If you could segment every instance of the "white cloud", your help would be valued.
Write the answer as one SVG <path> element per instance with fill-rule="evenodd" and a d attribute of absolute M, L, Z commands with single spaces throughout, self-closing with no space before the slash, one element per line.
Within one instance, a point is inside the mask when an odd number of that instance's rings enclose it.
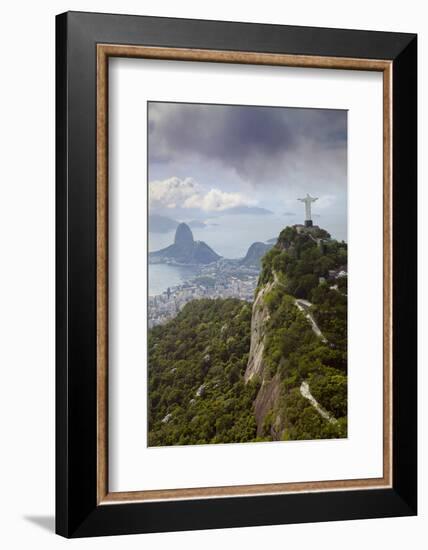
<path fill-rule="evenodd" d="M 191 178 L 181 179 L 177 177 L 172 177 L 165 180 L 149 182 L 149 194 L 150 208 L 195 208 L 200 209 L 206 212 L 217 212 L 226 210 L 238 206 L 254 204 L 254 201 L 250 201 L 241 193 L 231 193 L 212 188 L 206 193 L 201 186 Z"/>
<path fill-rule="evenodd" d="M 229 193 L 216 189 L 212 189 L 205 194 L 196 194 L 186 199 L 183 205 L 186 208 L 199 208 L 205 211 L 223 211 L 235 207 L 250 204 L 250 201 L 246 200 L 244 196 L 240 193 Z"/>
<path fill-rule="evenodd" d="M 154 181 L 149 183 L 149 199 L 151 208 L 161 207 L 168 208 L 175 208 L 181 206 L 186 199 L 200 192 L 200 186 L 191 178 L 181 179 L 177 177 L 172 177 L 161 181 Z"/>

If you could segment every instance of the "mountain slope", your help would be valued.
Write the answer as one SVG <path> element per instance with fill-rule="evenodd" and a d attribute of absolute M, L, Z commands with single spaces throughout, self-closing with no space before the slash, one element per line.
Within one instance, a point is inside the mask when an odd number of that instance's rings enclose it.
<path fill-rule="evenodd" d="M 244 258 L 240 261 L 241 265 L 260 267 L 262 258 L 267 251 L 272 248 L 272 244 L 270 244 L 259 242 L 255 242 L 250 245 Z"/>
<path fill-rule="evenodd" d="M 346 323 L 347 297 L 336 290 L 332 290 L 328 282 L 320 284 L 319 277 L 328 279 L 329 272 L 346 262 L 346 245 L 329 239 L 326 233 L 298 233 L 295 228 L 286 228 L 281 234 L 274 248 L 265 255 L 252 313 L 250 354 L 244 377 L 246 381 L 257 379 L 261 386 L 254 403 L 258 437 L 275 439 L 311 439 L 335 437 L 346 437 L 347 391 Z M 313 304 L 307 301 L 309 313 L 301 307 L 295 297 L 313 300 Z M 320 415 L 319 410 L 327 410 L 327 416 Z M 315 401 L 320 408 L 314 406 Z"/>
<path fill-rule="evenodd" d="M 327 232 L 317 228 L 306 230 L 293 226 L 282 231 L 274 247 L 265 254 L 253 305 L 236 299 L 216 300 L 195 300 L 187 304 L 176 318 L 149 331 L 149 442 L 150 446 L 284 440 L 339 438 L 347 437 L 347 308 L 346 281 L 347 245 L 331 239 Z M 178 240 L 179 245 L 189 243 L 189 233 L 185 230 Z"/>
<path fill-rule="evenodd" d="M 189 226 L 184 223 L 180 223 L 176 230 L 174 243 L 163 249 L 149 253 L 149 260 L 152 262 L 173 262 L 181 264 L 208 264 L 218 260 L 221 257 L 213 251 L 204 241 L 194 241 L 192 232 Z"/>
<path fill-rule="evenodd" d="M 187 304 L 175 319 L 164 325 L 149 330 L 149 446 L 240 442 L 251 441 L 256 439 L 256 425 L 252 406 L 258 387 L 256 383 L 245 384 L 243 376 L 247 363 L 250 335 L 251 306 L 246 302 L 234 299 L 194 300 Z"/>

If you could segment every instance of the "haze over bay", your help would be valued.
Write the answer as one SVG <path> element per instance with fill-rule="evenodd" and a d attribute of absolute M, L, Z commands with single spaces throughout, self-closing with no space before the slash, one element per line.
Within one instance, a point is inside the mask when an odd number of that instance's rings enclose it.
<path fill-rule="evenodd" d="M 304 216 L 302 206 L 296 201 L 296 214 L 292 216 L 270 214 L 262 215 L 226 215 L 204 219 L 207 224 L 204 228 L 193 227 L 192 230 L 195 240 L 200 240 L 205 242 L 224 258 L 233 259 L 244 257 L 251 244 L 255 242 L 265 242 L 277 235 L 285 226 L 301 222 Z M 179 266 L 164 264 L 155 264 L 150 266 L 149 273 L 149 295 L 153 296 L 166 291 L 168 287 L 174 286 L 193 277 L 197 271 L 191 266 Z M 161 249 L 171 244 L 174 238 L 174 230 L 166 233 L 149 232 L 149 252 Z M 314 218 L 338 240 L 346 240 L 346 234 L 343 230 L 343 225 L 339 223 L 333 218 L 329 223 L 322 218 Z"/>

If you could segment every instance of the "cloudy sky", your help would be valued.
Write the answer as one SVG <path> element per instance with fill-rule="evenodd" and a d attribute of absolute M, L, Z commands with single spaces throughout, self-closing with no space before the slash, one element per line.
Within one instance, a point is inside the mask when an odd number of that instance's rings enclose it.
<path fill-rule="evenodd" d="M 295 199 L 308 193 L 319 197 L 313 208 L 315 222 L 322 226 L 321 219 L 340 228 L 341 238 L 346 234 L 347 150 L 347 111 L 270 107 L 236 106 L 150 102 L 148 107 L 149 157 L 149 195 L 151 212 L 157 212 L 178 219 L 225 215 L 235 207 L 258 207 L 270 210 L 277 216 L 291 217 L 297 215 L 304 219 L 303 205 Z"/>

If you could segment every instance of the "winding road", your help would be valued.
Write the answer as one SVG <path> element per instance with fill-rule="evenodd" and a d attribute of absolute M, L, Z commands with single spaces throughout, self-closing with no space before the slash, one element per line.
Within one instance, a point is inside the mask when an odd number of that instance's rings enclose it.
<path fill-rule="evenodd" d="M 311 404 L 322 417 L 329 422 L 333 424 L 337 424 L 337 420 L 333 417 L 324 409 L 322 407 L 313 396 L 310 391 L 309 384 L 304 381 L 300 387 L 300 392 L 303 397 L 308 400 Z"/>
<path fill-rule="evenodd" d="M 301 299 L 295 299 L 295 303 L 299 310 L 303 312 L 308 320 L 310 321 L 312 328 L 313 332 L 324 342 L 322 343 L 327 343 L 327 339 L 325 338 L 317 324 L 310 310 L 312 303 L 307 300 Z M 278 275 L 273 269 L 274 284 L 285 288 L 285 284 L 281 283 L 278 277 Z"/>
<path fill-rule="evenodd" d="M 306 381 L 302 381 L 300 388 L 300 392 L 303 397 L 308 400 L 315 409 L 324 419 L 333 424 L 337 423 L 337 420 L 332 416 L 322 407 L 311 393 L 309 385 Z M 328 342 L 322 333 L 313 316 L 310 310 L 312 303 L 307 300 L 301 299 L 295 299 L 295 304 L 310 322 L 313 332 L 320 338 L 323 343 L 327 343 Z M 284 287 L 283 283 L 280 282 L 277 273 L 273 270 L 274 284 Z"/>
<path fill-rule="evenodd" d="M 309 301 L 302 299 L 295 299 L 295 303 L 299 310 L 303 312 L 308 320 L 311 322 L 312 329 L 317 336 L 325 343 L 327 343 L 327 340 L 322 333 L 313 316 L 309 309 L 313 305 Z"/>

